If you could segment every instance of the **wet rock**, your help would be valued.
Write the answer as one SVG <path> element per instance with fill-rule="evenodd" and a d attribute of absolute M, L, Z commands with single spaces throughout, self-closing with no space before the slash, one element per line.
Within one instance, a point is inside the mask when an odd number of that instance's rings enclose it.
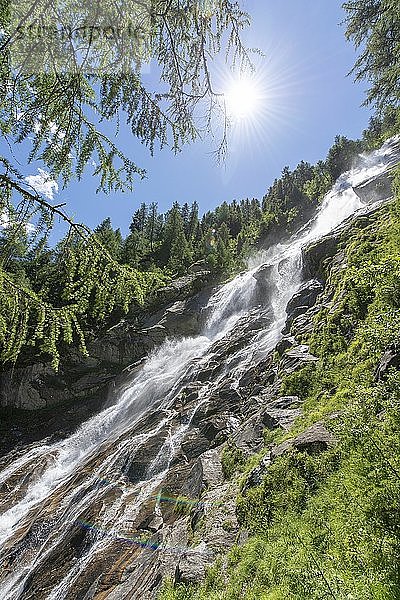
<path fill-rule="evenodd" d="M 322 284 L 317 279 L 313 279 L 305 283 L 289 302 L 286 309 L 287 317 L 284 329 L 282 333 L 286 334 L 292 331 L 292 324 L 296 321 L 298 329 L 300 321 L 299 317 L 308 311 L 311 307 L 315 305 L 316 300 L 323 290 Z M 308 312 L 307 319 L 311 323 L 311 317 Z"/>
<path fill-rule="evenodd" d="M 296 418 L 302 415 L 301 402 L 298 396 L 284 396 L 275 400 L 268 405 L 261 415 L 262 422 L 267 428 L 272 429 L 279 427 L 286 430 L 289 430 Z"/>
<path fill-rule="evenodd" d="M 242 402 L 242 397 L 239 392 L 232 387 L 232 382 L 228 380 L 208 398 L 197 409 L 192 418 L 192 423 L 196 425 L 203 422 L 210 417 L 217 414 L 221 414 L 226 412 L 231 413 L 239 412 L 238 411 Z"/>
<path fill-rule="evenodd" d="M 292 334 L 298 338 L 305 335 L 311 334 L 313 330 L 313 318 L 315 314 L 319 311 L 321 307 L 319 306 L 308 310 L 304 313 L 300 315 L 293 319 L 290 330 Z"/>
<path fill-rule="evenodd" d="M 279 363 L 279 371 L 283 373 L 288 374 L 292 373 L 301 368 L 307 364 L 314 363 L 318 362 L 318 358 L 310 354 L 308 345 L 298 345 L 284 353 Z"/>
<path fill-rule="evenodd" d="M 175 335 L 177 334 L 187 336 L 197 334 L 200 328 L 199 319 L 199 311 L 187 311 L 186 301 L 178 301 L 165 311 L 164 317 L 160 320 L 159 325 L 163 327 L 168 331 L 169 335 Z"/>
<path fill-rule="evenodd" d="M 160 447 L 166 437 L 168 432 L 164 430 L 158 433 L 158 435 L 150 437 L 146 442 L 137 452 L 135 448 L 132 449 L 132 457 L 128 457 L 125 461 L 124 468 L 128 479 L 131 484 L 138 483 L 139 481 L 143 481 L 151 477 L 154 474 L 149 472 L 149 465 L 158 455 Z M 163 467 L 162 460 L 163 458 L 166 466 L 169 457 L 166 454 L 165 457 L 161 457 L 160 458 L 159 470 L 161 471 Z"/>
<path fill-rule="evenodd" d="M 353 187 L 354 191 L 363 203 L 367 204 L 391 198 L 393 195 L 392 185 L 394 177 L 387 173 L 383 173 L 379 175 L 371 178 L 359 185 Z"/>
<path fill-rule="evenodd" d="M 159 324 L 140 330 L 136 326 L 124 321 L 122 321 L 107 331 L 106 335 L 91 342 L 88 346 L 88 351 L 90 355 L 99 361 L 109 364 L 114 364 L 120 370 L 130 364 L 137 362 L 165 340 L 168 334 L 167 329 Z"/>
<path fill-rule="evenodd" d="M 253 304 L 259 304 L 263 305 L 267 303 L 269 297 L 274 286 L 272 277 L 271 276 L 273 269 L 272 265 L 263 265 L 252 275 L 257 282 L 254 292 L 252 300 Z"/>
<path fill-rule="evenodd" d="M 203 481 L 204 477 L 203 470 L 203 463 L 201 459 L 195 460 L 188 473 L 184 482 L 182 489 L 183 495 L 187 496 L 191 498 L 195 498 L 199 497 L 202 491 L 204 486 Z"/>
<path fill-rule="evenodd" d="M 200 459 L 202 467 L 203 477 L 203 482 L 206 487 L 210 487 L 218 485 L 223 483 L 224 479 L 221 462 L 219 449 L 211 449 L 201 455 Z"/>
<path fill-rule="evenodd" d="M 286 312 L 289 318 L 294 309 L 298 307 L 305 307 L 309 308 L 314 305 L 316 301 L 319 294 L 323 291 L 323 286 L 317 279 L 313 279 L 304 283 L 299 290 L 292 298 L 287 305 Z"/>
<path fill-rule="evenodd" d="M 276 376 L 277 368 L 274 358 L 274 352 L 271 352 L 266 358 L 246 371 L 239 380 L 238 384 L 242 394 L 246 394 L 247 396 L 250 394 L 255 395 L 261 392 L 266 386 L 271 385 L 274 381 Z"/>
<path fill-rule="evenodd" d="M 30 410 L 45 407 L 46 403 L 41 393 L 41 388 L 44 379 L 48 376 L 53 374 L 51 369 L 48 365 L 42 364 L 36 364 L 31 366 L 10 371 L 3 373 L 0 382 L 0 403 L 2 407 L 12 406 L 18 408 Z M 57 403 L 58 398 L 54 397 L 53 405 Z"/>
<path fill-rule="evenodd" d="M 207 267 L 207 262 L 204 260 L 199 260 L 191 265 L 188 269 L 189 273 L 197 274 L 202 273 L 210 273 L 209 269 Z"/>
<path fill-rule="evenodd" d="M 212 358 L 197 375 L 197 382 L 204 382 L 209 381 L 223 368 L 220 362 Z"/>
<path fill-rule="evenodd" d="M 248 456 L 257 452 L 263 447 L 264 438 L 263 437 L 264 425 L 260 420 L 259 415 L 254 415 L 245 425 L 241 426 L 239 432 L 233 436 L 233 441 L 236 447 L 243 451 Z"/>
<path fill-rule="evenodd" d="M 294 337 L 289 335 L 285 335 L 278 343 L 275 349 L 278 354 L 281 355 L 287 350 L 293 347 L 296 343 L 295 339 Z"/>
<path fill-rule="evenodd" d="M 291 327 L 294 320 L 298 318 L 299 316 L 304 314 L 308 309 L 308 307 L 304 305 L 305 306 L 298 306 L 294 307 L 287 318 L 284 329 L 282 330 L 282 334 L 286 335 L 287 334 L 291 331 Z"/>
<path fill-rule="evenodd" d="M 17 408 L 30 411 L 45 408 L 50 408 L 73 399 L 79 399 L 86 398 L 96 393 L 103 395 L 109 384 L 116 376 L 105 369 L 97 369 L 93 368 L 93 372 L 85 373 L 82 368 L 78 373 L 74 372 L 74 377 L 68 377 L 62 371 L 56 375 L 49 364 L 43 363 L 37 363 L 30 366 L 3 371 L 0 381 L 0 406 Z"/>
<path fill-rule="evenodd" d="M 334 232 L 326 236 L 309 245 L 304 249 L 302 250 L 303 258 L 303 271 L 306 277 L 316 277 L 326 280 L 325 266 L 326 262 L 336 254 L 341 237 L 340 232 Z"/>
<path fill-rule="evenodd" d="M 230 413 L 224 413 L 220 414 L 217 414 L 199 423 L 199 429 L 201 433 L 206 439 L 210 441 L 211 447 L 215 447 L 223 443 L 235 430 L 235 422 L 233 421 Z"/>
<path fill-rule="evenodd" d="M 189 460 L 198 457 L 205 452 L 210 449 L 210 440 L 198 429 L 194 428 L 187 434 L 181 445 L 184 456 Z"/>

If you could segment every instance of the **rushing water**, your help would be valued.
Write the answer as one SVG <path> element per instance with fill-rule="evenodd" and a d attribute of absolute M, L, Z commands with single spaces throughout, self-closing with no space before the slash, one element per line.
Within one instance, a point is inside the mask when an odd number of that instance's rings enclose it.
<path fill-rule="evenodd" d="M 385 170 L 393 161 L 393 147 L 387 143 L 381 150 L 362 158 L 357 168 L 341 177 L 324 200 L 314 218 L 286 243 L 278 244 L 254 257 L 249 264 L 249 269 L 216 291 L 206 307 L 206 322 L 200 336 L 166 341 L 149 357 L 135 377 L 115 399 L 114 403 L 82 425 L 72 436 L 55 443 L 34 445 L 0 471 L 0 600 L 27 598 L 48 598 L 52 600 L 93 597 L 101 570 L 85 595 L 78 595 L 79 583 L 87 572 L 96 572 L 96 561 L 107 553 L 107 549 L 138 516 L 144 502 L 157 497 L 162 480 L 180 449 L 181 441 L 190 428 L 194 416 L 212 391 L 227 375 L 234 381 L 269 353 L 279 340 L 286 316 L 286 305 L 301 284 L 301 250 L 308 243 L 328 233 L 363 206 L 352 187 Z M 240 324 L 260 315 L 265 310 L 265 326 L 254 328 L 245 347 L 230 354 L 224 366 L 212 383 L 201 387 L 195 404 L 184 422 L 172 425 L 176 402 L 189 382 L 201 380 L 199 375 L 218 353 L 218 346 L 231 336 Z M 87 534 L 79 558 L 72 558 L 61 550 L 75 539 L 78 526 Z M 269 286 L 264 308 L 256 300 L 257 283 L 261 279 Z M 143 469 L 128 487 L 126 480 L 130 467 L 139 456 Z M 35 576 L 45 573 L 49 581 L 39 593 L 35 587 Z M 152 452 L 143 459 L 143 448 L 152 447 Z M 146 545 L 144 541 L 127 538 L 138 546 Z M 65 565 L 58 574 L 52 564 Z M 96 526 L 87 521 L 96 518 Z"/>

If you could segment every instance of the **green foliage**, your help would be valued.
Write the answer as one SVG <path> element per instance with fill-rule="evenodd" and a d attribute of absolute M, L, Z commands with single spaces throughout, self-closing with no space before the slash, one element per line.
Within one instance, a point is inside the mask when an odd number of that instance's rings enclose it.
<path fill-rule="evenodd" d="M 282 394 L 294 396 L 298 396 L 302 400 L 309 396 L 311 391 L 315 384 L 316 372 L 315 366 L 312 364 L 302 368 L 302 369 L 284 377 L 281 389 Z"/>
<path fill-rule="evenodd" d="M 320 161 L 313 168 L 312 178 L 306 181 L 303 185 L 303 192 L 314 202 L 323 200 L 322 199 L 332 186 L 334 181 L 331 173 L 327 169 L 324 162 Z"/>
<path fill-rule="evenodd" d="M 119 229 L 113 230 L 110 218 L 108 216 L 101 224 L 95 228 L 93 232 L 102 245 L 107 251 L 113 260 L 118 260 L 120 256 L 121 252 L 122 241 L 122 237 L 121 233 Z"/>
<path fill-rule="evenodd" d="M 291 450 L 273 461 L 259 485 L 242 491 L 238 498 L 237 514 L 240 522 L 252 535 L 247 543 L 230 551 L 225 568 L 217 567 L 217 574 L 199 586 L 183 586 L 175 589 L 169 583 L 159 596 L 171 600 L 179 598 L 200 600 L 267 599 L 319 600 L 323 598 L 369 600 L 392 600 L 400 598 L 400 436 L 400 371 L 393 368 L 380 379 L 376 378 L 376 368 L 382 354 L 389 348 L 400 351 L 400 268 L 400 188 L 396 179 L 397 199 L 389 210 L 385 207 L 371 225 L 355 233 L 346 245 L 345 269 L 332 272 L 329 284 L 336 291 L 332 310 L 323 309 L 317 319 L 310 341 L 313 352 L 318 354 L 319 362 L 284 379 L 284 392 L 298 394 L 304 401 L 304 418 L 296 426 L 296 432 L 325 415 L 332 415 L 325 423 L 333 432 L 338 445 L 326 451 L 309 453 Z"/>
<path fill-rule="evenodd" d="M 292 233 L 298 225 L 305 221 L 315 207 L 310 201 L 310 199 L 303 191 L 304 185 L 313 177 L 313 168 L 309 163 L 301 162 L 292 173 L 287 166 L 283 169 L 281 177 L 275 180 L 264 197 L 262 203 L 263 210 L 266 215 L 262 223 L 262 229 L 261 234 L 264 237 L 274 234 L 286 235 Z"/>
<path fill-rule="evenodd" d="M 246 462 L 242 452 L 236 445 L 232 444 L 227 444 L 224 448 L 221 457 L 221 463 L 224 476 L 227 479 L 231 479 L 234 474 L 242 471 Z"/>
<path fill-rule="evenodd" d="M 380 115 L 373 115 L 370 120 L 368 128 L 363 133 L 363 137 L 369 149 L 379 148 L 386 139 L 395 135 L 400 131 L 400 107 L 389 106 L 383 108 Z"/>
<path fill-rule="evenodd" d="M 400 29 L 399 6 L 397 0 L 352 0 L 342 4 L 346 14 L 346 37 L 354 42 L 356 48 L 361 51 L 353 69 L 356 80 L 367 80 L 371 85 L 367 94 L 366 103 L 372 103 L 381 111 L 386 109 L 389 104 L 399 108 L 400 100 L 400 74 L 399 51 Z"/>
<path fill-rule="evenodd" d="M 22 277 L 20 271 L 10 275 L 0 268 L 1 286 L 0 323 L 0 343 L 2 347 L 1 362 L 15 362 L 24 345 L 36 346 L 39 350 L 52 357 L 53 368 L 57 368 L 59 360 L 59 348 L 61 343 L 68 344 L 75 340 L 82 351 L 86 354 L 83 326 L 91 320 L 99 326 L 117 307 L 126 313 L 133 302 L 143 304 L 147 295 L 164 283 L 166 277 L 157 271 L 143 273 L 120 265 L 111 258 L 95 236 L 76 239 L 73 245 L 67 245 L 67 252 L 61 243 L 57 253 L 46 259 L 40 270 L 38 261 L 28 260 L 22 263 L 28 273 L 34 269 L 35 279 L 32 285 L 26 277 Z M 38 292 L 33 291 L 33 287 L 40 288 Z M 98 272 L 102 273 L 101 280 Z"/>
<path fill-rule="evenodd" d="M 249 25 L 249 16 L 241 11 L 237 4 L 224 0 L 208 3 L 206 7 L 193 0 L 185 4 L 155 0 L 148 4 L 127 0 L 122 10 L 112 2 L 103 2 L 100 6 L 71 0 L 67 2 L 39 0 L 33 4 L 28 0 L 23 0 L 9 9 L 7 2 L 0 5 L 1 43 L 0 75 L 1 79 L 0 126 L 3 133 L 16 142 L 32 139 L 31 159 L 41 158 L 54 176 L 60 175 L 66 184 L 74 173 L 79 179 L 89 161 L 95 159 L 94 175 L 99 176 L 99 188 L 105 191 L 131 188 L 134 177 L 144 175 L 144 171 L 120 152 L 113 142 L 97 128 L 98 120 L 117 121 L 118 115 L 124 116 L 133 134 L 152 150 L 157 142 L 162 146 L 169 144 L 176 150 L 185 142 L 200 135 L 195 123 L 195 112 L 202 106 L 209 118 L 218 108 L 207 64 L 221 51 L 223 37 L 226 42 L 226 60 L 242 69 L 250 66 L 248 55 L 240 40 L 240 32 Z M 116 43 L 114 36 L 88 35 L 88 23 L 118 24 L 118 35 L 123 36 L 123 43 Z M 154 89 L 148 89 L 142 80 L 141 69 L 152 60 L 158 62 L 160 82 Z M 68 41 L 54 34 L 54 24 L 63 25 Z M 42 35 L 39 47 L 33 34 L 40 27 L 53 35 Z M 14 34 L 19 25 L 20 37 Z"/>
<path fill-rule="evenodd" d="M 117 148 L 111 136 L 105 136 L 100 124 L 108 120 L 118 133 L 120 119 L 124 119 L 134 135 L 153 152 L 156 144 L 178 151 L 183 144 L 210 130 L 213 115 L 219 116 L 223 109 L 214 90 L 208 64 L 225 48 L 227 63 L 240 69 L 253 68 L 240 37 L 250 18 L 234 2 L 219 0 L 210 3 L 153 1 L 148 3 L 126 0 L 122 10 L 113 2 L 94 3 L 22 0 L 16 3 L 0 2 L 0 128 L 10 154 L 0 158 L 0 220 L 7 219 L 0 244 L 1 307 L 0 362 L 15 361 L 26 344 L 39 346 L 57 365 L 60 346 L 77 338 L 83 350 L 83 330 L 88 324 L 98 326 L 115 311 L 126 312 L 132 302 L 142 303 L 168 276 L 155 268 L 159 225 L 154 204 L 140 208 L 132 225 L 131 235 L 123 242 L 119 231 L 114 231 L 108 219 L 98 226 L 94 236 L 84 227 L 77 225 L 57 206 L 32 188 L 16 168 L 13 147 L 18 143 L 29 149 L 28 162 L 40 160 L 51 180 L 61 180 L 65 188 L 73 176 L 79 180 L 90 164 L 101 191 L 132 190 L 135 177 L 145 177 L 144 170 Z M 183 273 L 193 258 L 190 238 L 194 233 L 195 213 L 170 241 L 164 263 L 174 272 Z M 56 217 L 69 225 L 69 232 L 54 254 L 46 249 L 47 237 Z M 143 66 L 153 60 L 158 65 L 159 82 L 150 90 L 142 78 Z M 26 239 L 27 225 L 33 220 L 43 248 Z M 224 154 L 226 141 L 224 135 L 217 152 Z M 207 125 L 201 131 L 198 127 L 199 115 Z"/>
<path fill-rule="evenodd" d="M 270 240 L 290 234 L 309 218 L 335 176 L 350 167 L 356 151 L 361 149 L 360 143 L 338 136 L 325 162 L 321 161 L 314 167 L 303 161 L 292 172 L 285 168 L 280 179 L 276 179 L 261 203 L 257 199 L 226 202 L 199 218 L 197 203 L 180 205 L 177 201 L 166 214 L 159 214 L 157 203 L 143 204 L 133 214 L 128 236 L 123 240 L 119 230 L 114 230 L 108 217 L 94 231 L 94 237 L 87 228 L 73 224 L 64 214 L 59 214 L 70 226 L 69 233 L 54 252 L 47 247 L 47 233 L 53 217 L 45 201 L 27 189 L 17 174 L 0 189 L 5 207 L 9 215 L 8 224 L 0 237 L 0 251 L 4 273 L 10 275 L 15 287 L 21 285 L 20 295 L 28 300 L 27 289 L 36 294 L 36 302 L 46 304 L 46 322 L 50 323 L 51 307 L 71 312 L 79 325 L 79 337 L 74 321 L 65 315 L 68 331 L 76 332 L 72 335 L 53 333 L 49 344 L 39 342 L 41 347 L 56 357 L 57 340 L 81 339 L 85 327 L 96 328 L 116 311 L 126 312 L 132 302 L 143 303 L 146 296 L 162 284 L 168 276 L 185 275 L 193 262 L 200 261 L 218 277 L 229 275 L 243 268 L 249 255 L 266 239 Z M 28 235 L 29 225 L 18 217 L 13 217 L 9 186 L 24 196 L 26 206 L 19 209 L 26 213 L 25 219 L 31 219 L 40 213 L 35 232 Z M 336 350 L 342 352 L 346 346 L 346 333 L 338 330 L 336 336 L 328 336 L 331 344 L 335 343 Z M 16 353 L 5 352 L 3 360 L 15 360 L 24 344 L 15 346 Z M 39 338 L 31 333 L 35 328 L 34 320 L 29 330 L 30 343 L 38 345 Z M 63 327 L 53 325 L 52 332 L 62 331 Z M 24 304 L 18 301 L 14 306 L 23 310 Z M 332 318 L 330 325 L 332 332 L 337 326 Z M 387 287 L 386 294 L 393 294 L 395 289 Z M 45 339 L 50 329 L 44 328 Z M 353 285 L 349 274 L 348 286 Z M 16 318 L 22 322 L 22 313 Z M 19 339 L 27 340 L 23 334 Z M 34 204 L 39 200 L 39 208 Z"/>

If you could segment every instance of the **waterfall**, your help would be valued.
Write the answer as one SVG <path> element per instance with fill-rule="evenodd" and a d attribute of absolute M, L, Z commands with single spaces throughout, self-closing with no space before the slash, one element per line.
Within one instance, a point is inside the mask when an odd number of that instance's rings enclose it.
<path fill-rule="evenodd" d="M 280 339 L 286 317 L 285 306 L 301 285 L 301 253 L 304 246 L 333 230 L 347 218 L 365 208 L 352 187 L 386 170 L 393 162 L 393 147 L 389 141 L 382 149 L 362 158 L 358 166 L 341 177 L 324 199 L 315 217 L 289 240 L 260 252 L 249 261 L 248 270 L 217 290 L 209 299 L 203 330 L 199 336 L 168 340 L 149 356 L 145 363 L 110 406 L 80 426 L 71 436 L 58 442 L 33 445 L 4 468 L 0 475 L 0 588 L 2 600 L 17 600 L 21 598 L 46 598 L 53 600 L 68 598 L 93 598 L 101 572 L 100 566 L 111 552 L 115 540 L 122 539 L 140 549 L 150 544 L 125 532 L 138 520 L 142 510 L 152 502 L 156 519 L 160 486 L 181 450 L 181 443 L 192 427 L 192 423 L 213 391 L 227 377 L 235 383 L 252 366 L 266 357 Z M 196 383 L 196 399 L 185 418 L 177 420 L 176 416 L 193 387 Z M 223 345 L 232 347 L 223 365 L 218 364 L 219 350 Z M 246 330 L 246 343 L 234 347 L 235 332 Z M 261 306 L 257 291 L 260 280 L 268 291 Z M 202 373 L 214 365 L 215 373 L 202 386 Z M 89 572 L 90 580 L 84 595 L 76 591 Z M 79 547 L 76 557 L 62 549 Z M 168 550 L 151 541 L 153 550 Z M 252 325 L 255 318 L 259 320 L 257 327 Z"/>

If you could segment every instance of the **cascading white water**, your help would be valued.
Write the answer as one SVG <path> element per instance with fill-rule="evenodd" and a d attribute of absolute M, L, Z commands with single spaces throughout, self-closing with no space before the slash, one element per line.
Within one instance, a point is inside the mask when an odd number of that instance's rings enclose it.
<path fill-rule="evenodd" d="M 170 408 L 189 379 L 201 370 L 213 354 L 215 344 L 233 332 L 240 321 L 249 317 L 254 306 L 253 299 L 259 272 L 267 267 L 271 294 L 266 299 L 271 315 L 269 324 L 255 333 L 247 346 L 232 354 L 219 376 L 218 382 L 228 373 L 231 378 L 238 379 L 247 368 L 263 358 L 278 343 L 285 320 L 286 305 L 301 284 L 301 249 L 308 243 L 328 233 L 364 205 L 351 187 L 386 170 L 393 160 L 391 145 L 387 144 L 382 149 L 364 158 L 361 166 L 342 176 L 324 200 L 316 216 L 286 243 L 278 244 L 267 251 L 258 253 L 249 263 L 249 269 L 216 291 L 207 307 L 208 318 L 201 336 L 167 341 L 149 357 L 135 378 L 112 405 L 82 425 L 74 434 L 62 441 L 34 447 L 0 473 L 0 483 L 6 491 L 0 510 L 0 566 L 4 567 L 0 579 L 1 600 L 17 600 L 24 597 L 24 589 L 31 573 L 45 563 L 46 559 L 62 541 L 69 527 L 112 484 L 106 479 L 118 471 L 123 473 L 123 464 L 142 448 L 145 442 L 168 429 Z M 209 392 L 205 387 L 199 395 L 198 402 L 187 422 L 160 440 L 158 452 L 149 463 L 144 479 L 125 491 L 102 515 L 103 529 L 114 529 L 137 514 L 141 502 L 153 494 L 168 468 L 193 417 Z M 110 540 L 102 534 L 93 533 L 92 544 L 80 561 L 73 566 L 51 591 L 48 598 L 61 600 L 86 567 Z M 29 530 L 35 531 L 36 542 L 24 556 L 23 562 L 10 568 L 7 562 L 8 551 L 19 544 Z M 160 413 L 152 427 L 145 426 L 147 418 L 153 414 Z M 41 518 L 45 521 L 47 512 L 53 514 L 49 524 L 41 526 Z M 23 477 L 29 477 L 28 486 L 20 486 Z M 106 481 L 99 491 L 98 480 Z"/>

